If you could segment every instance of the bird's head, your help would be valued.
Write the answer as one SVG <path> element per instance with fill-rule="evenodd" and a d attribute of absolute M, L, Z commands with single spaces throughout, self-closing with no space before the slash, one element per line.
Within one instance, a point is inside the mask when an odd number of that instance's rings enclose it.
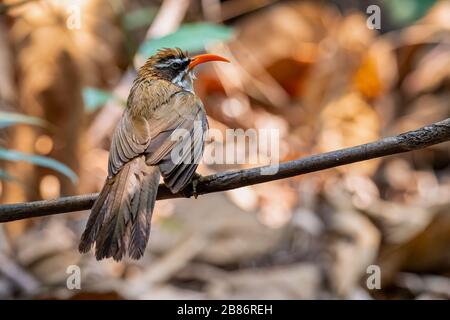
<path fill-rule="evenodd" d="M 195 66 L 210 61 L 218 61 L 229 62 L 228 60 L 217 55 L 209 54 L 203 54 L 191 57 L 185 52 L 178 48 L 173 49 L 171 48 L 166 48 L 160 50 L 154 55 L 149 58 L 143 68 L 143 72 L 149 72 L 154 76 L 170 81 L 176 85 L 181 87 L 188 91 L 192 91 L 192 87 L 194 76 L 193 71 Z"/>

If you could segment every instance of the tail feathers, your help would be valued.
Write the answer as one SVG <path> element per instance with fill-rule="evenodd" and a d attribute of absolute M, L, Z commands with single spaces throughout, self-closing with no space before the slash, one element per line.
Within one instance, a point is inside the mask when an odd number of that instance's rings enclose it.
<path fill-rule="evenodd" d="M 151 171 L 144 172 L 144 177 L 141 188 L 146 191 L 140 192 L 138 201 L 134 204 L 136 207 L 135 213 L 132 217 L 131 232 L 128 248 L 128 253 L 131 258 L 138 259 L 143 256 L 150 234 L 151 224 L 151 218 L 155 203 L 159 184 L 159 179 L 160 175 L 158 167 L 152 167 Z M 152 173 L 157 171 L 157 174 Z"/>
<path fill-rule="evenodd" d="M 134 259 L 139 259 L 143 254 L 149 238 L 152 213 L 156 199 L 160 173 L 158 167 L 145 165 L 145 157 L 138 157 L 129 162 L 112 178 L 108 178 L 98 198 L 93 207 L 79 246 L 79 251 L 83 253 L 89 251 L 95 242 L 97 260 L 111 257 L 118 262 L 127 254 Z"/>
<path fill-rule="evenodd" d="M 102 204 L 108 203 L 108 197 L 109 197 L 112 184 L 113 180 L 108 178 L 91 210 L 91 213 L 88 220 L 80 241 L 79 248 L 80 253 L 86 253 L 90 251 L 94 243 L 104 219 L 105 214 L 107 207 Z"/>

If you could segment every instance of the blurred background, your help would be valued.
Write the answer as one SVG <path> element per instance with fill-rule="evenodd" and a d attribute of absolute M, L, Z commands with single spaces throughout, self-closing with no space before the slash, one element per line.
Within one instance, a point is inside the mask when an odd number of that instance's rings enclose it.
<path fill-rule="evenodd" d="M 100 191 L 106 175 L 108 151 L 113 130 L 122 112 L 137 67 L 160 47 L 180 47 L 194 54 L 207 50 L 231 58 L 232 64 L 207 64 L 197 73 L 196 92 L 204 102 L 212 128 L 274 128 L 280 130 L 280 161 L 357 145 L 442 120 L 450 116 L 450 1 L 420 0 L 372 1 L 181 0 L 47 0 L 25 1 L 13 0 L 0 2 L 0 203 L 13 203 Z M 450 144 L 442 144 L 420 151 L 378 159 L 279 181 L 189 199 L 160 201 L 156 204 L 148 249 L 142 261 L 95 261 L 93 254 L 80 255 L 76 248 L 89 211 L 18 221 L 0 225 L 0 298 L 65 299 L 238 299 L 409 299 L 450 298 Z M 69 290 L 66 285 L 69 265 L 81 267 L 81 290 Z M 380 6 L 381 29 L 368 28 L 368 6 Z M 249 167 L 254 165 L 199 166 L 199 172 L 204 175 L 231 169 Z M 380 266 L 381 289 L 368 289 L 367 280 L 374 273 L 372 265 Z"/>

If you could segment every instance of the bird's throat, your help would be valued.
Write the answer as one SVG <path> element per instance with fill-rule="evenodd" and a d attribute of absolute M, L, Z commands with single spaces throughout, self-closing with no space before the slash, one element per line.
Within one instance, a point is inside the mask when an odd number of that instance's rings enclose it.
<path fill-rule="evenodd" d="M 195 77 L 193 73 L 189 71 L 188 71 L 178 74 L 171 82 L 185 90 L 193 93 L 194 92 L 193 87 L 193 81 Z"/>

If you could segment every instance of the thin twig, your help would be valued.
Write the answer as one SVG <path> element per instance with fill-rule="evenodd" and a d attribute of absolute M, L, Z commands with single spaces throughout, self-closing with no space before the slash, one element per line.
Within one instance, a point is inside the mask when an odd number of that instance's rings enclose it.
<path fill-rule="evenodd" d="M 198 195 L 229 190 L 251 185 L 277 180 L 322 170 L 357 162 L 410 151 L 421 149 L 450 140 L 450 117 L 443 121 L 395 136 L 386 138 L 370 143 L 307 157 L 275 165 L 220 173 L 200 178 L 196 188 Z M 57 199 L 5 205 L 0 206 L 0 222 L 4 222 L 63 213 L 90 209 L 95 201 L 97 194 L 84 195 L 67 197 Z M 174 198 L 191 197 L 193 193 L 192 186 L 188 186 L 182 193 L 172 194 L 168 188 L 161 184 L 158 191 L 157 200 Z M 269 172 L 277 172 L 274 174 L 266 174 Z"/>

